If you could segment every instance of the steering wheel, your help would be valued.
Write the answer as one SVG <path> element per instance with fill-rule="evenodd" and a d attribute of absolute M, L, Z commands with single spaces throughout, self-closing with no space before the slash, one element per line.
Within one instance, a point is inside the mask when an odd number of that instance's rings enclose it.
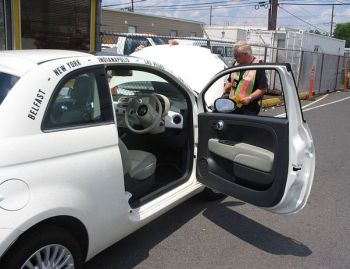
<path fill-rule="evenodd" d="M 125 112 L 125 123 L 128 129 L 135 133 L 140 134 L 147 133 L 160 124 L 162 113 L 162 108 L 160 100 L 154 95 L 149 94 L 147 95 L 143 95 L 134 97 L 128 106 Z M 130 118 L 132 117 L 137 118 L 141 124 L 145 128 L 139 130 L 132 127 L 130 123 Z"/>

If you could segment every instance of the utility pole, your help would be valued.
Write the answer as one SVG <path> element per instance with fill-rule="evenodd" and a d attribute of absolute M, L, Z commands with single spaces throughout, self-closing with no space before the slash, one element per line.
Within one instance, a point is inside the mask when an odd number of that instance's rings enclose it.
<path fill-rule="evenodd" d="M 276 30 L 277 20 L 277 14 L 278 4 L 278 0 L 269 0 L 269 6 L 268 23 L 268 30 Z"/>
<path fill-rule="evenodd" d="M 334 2 L 332 5 L 332 10 L 331 21 L 330 36 L 331 38 L 333 35 L 333 25 L 334 11 Z"/>
<path fill-rule="evenodd" d="M 212 6 L 210 6 L 210 27 L 212 24 Z"/>
<path fill-rule="evenodd" d="M 131 0 L 131 12 L 134 12 L 134 0 Z"/>

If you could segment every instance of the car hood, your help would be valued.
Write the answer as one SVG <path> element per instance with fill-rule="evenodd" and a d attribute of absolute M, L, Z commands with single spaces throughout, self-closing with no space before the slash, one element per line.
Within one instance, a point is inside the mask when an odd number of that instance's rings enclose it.
<path fill-rule="evenodd" d="M 178 76 L 194 91 L 200 93 L 213 76 L 227 67 L 225 63 L 216 55 L 211 53 L 209 49 L 201 47 L 188 45 L 160 45 L 156 46 L 150 46 L 132 54 L 134 56 L 157 62 L 157 63 L 161 64 Z M 209 92 L 205 96 L 206 104 L 212 104 L 215 99 L 221 96 L 223 88 L 226 78 L 222 78 L 211 87 Z"/>

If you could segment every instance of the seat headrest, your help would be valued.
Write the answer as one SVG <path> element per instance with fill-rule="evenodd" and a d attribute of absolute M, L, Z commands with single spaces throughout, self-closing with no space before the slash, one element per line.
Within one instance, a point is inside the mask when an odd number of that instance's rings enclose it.
<path fill-rule="evenodd" d="M 77 77 L 74 84 L 74 87 L 71 94 L 72 98 L 74 98 L 77 102 L 82 103 L 87 103 L 91 100 L 94 83 L 93 79 L 90 77 L 86 75 L 82 75 L 82 76 Z"/>

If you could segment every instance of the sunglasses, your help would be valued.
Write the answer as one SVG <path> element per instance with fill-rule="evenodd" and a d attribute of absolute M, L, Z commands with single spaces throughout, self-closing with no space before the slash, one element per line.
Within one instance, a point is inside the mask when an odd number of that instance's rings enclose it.
<path fill-rule="evenodd" d="M 236 58 L 241 56 L 242 55 L 247 54 L 245 53 L 234 53 L 234 57 Z"/>

